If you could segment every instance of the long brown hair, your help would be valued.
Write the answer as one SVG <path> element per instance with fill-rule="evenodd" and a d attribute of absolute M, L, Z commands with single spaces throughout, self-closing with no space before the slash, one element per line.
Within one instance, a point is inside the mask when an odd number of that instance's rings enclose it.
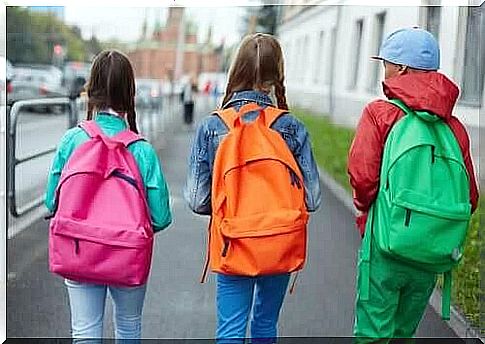
<path fill-rule="evenodd" d="M 113 111 L 126 113 L 129 127 L 131 131 L 138 133 L 136 122 L 135 101 L 135 82 L 133 68 L 127 56 L 116 50 L 106 50 L 99 53 L 95 58 L 92 65 L 89 79 L 87 83 L 86 88 L 88 98 L 87 115 L 88 120 L 93 119 L 93 111 L 112 107 Z"/>
<path fill-rule="evenodd" d="M 237 54 L 231 65 L 227 86 L 222 104 L 225 105 L 231 98 L 234 93 L 238 91 L 254 89 L 268 92 L 273 85 L 274 87 L 278 108 L 286 110 L 288 109 L 285 92 L 284 79 L 284 62 L 281 47 L 276 38 L 268 34 L 257 33 L 245 37 L 239 46 Z"/>

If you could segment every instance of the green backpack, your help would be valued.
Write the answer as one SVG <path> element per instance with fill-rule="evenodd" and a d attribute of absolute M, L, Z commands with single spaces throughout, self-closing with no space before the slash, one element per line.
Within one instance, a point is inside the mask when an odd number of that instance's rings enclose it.
<path fill-rule="evenodd" d="M 461 259 L 471 214 L 471 205 L 469 199 L 469 178 L 459 145 L 449 126 L 439 117 L 428 112 L 412 111 L 400 100 L 394 99 L 389 101 L 404 111 L 405 115 L 392 128 L 386 141 L 381 165 L 379 190 L 376 200 L 371 207 L 366 225 L 366 232 L 370 230 L 370 234 L 364 239 L 363 260 L 368 262 L 370 257 L 370 241 L 374 240 L 379 250 L 389 256 L 427 271 L 444 274 L 442 306 L 442 318 L 449 320 L 451 291 L 451 270 Z"/>

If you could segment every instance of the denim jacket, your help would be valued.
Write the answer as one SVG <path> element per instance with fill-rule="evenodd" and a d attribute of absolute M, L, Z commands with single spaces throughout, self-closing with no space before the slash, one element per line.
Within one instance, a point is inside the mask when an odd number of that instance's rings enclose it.
<path fill-rule="evenodd" d="M 190 208 L 196 213 L 208 216 L 211 212 L 211 198 L 212 172 L 216 151 L 220 143 L 228 132 L 228 129 L 222 120 L 216 115 L 209 115 L 198 125 L 191 149 L 187 179 L 184 191 L 184 196 Z M 312 153 L 310 139 L 307 131 L 303 124 L 290 113 L 281 115 L 270 127 L 280 133 L 290 149 L 302 172 L 305 189 L 305 200 L 308 211 L 313 212 L 319 207 L 321 200 L 321 194 L 318 170 Z M 274 105 L 269 96 L 261 92 L 250 90 L 234 93 L 231 99 L 225 104 L 223 108 L 235 107 L 236 110 L 247 103 L 254 102 L 263 107 Z M 253 121 L 257 116 L 258 112 L 254 111 L 243 115 L 243 121 Z"/>

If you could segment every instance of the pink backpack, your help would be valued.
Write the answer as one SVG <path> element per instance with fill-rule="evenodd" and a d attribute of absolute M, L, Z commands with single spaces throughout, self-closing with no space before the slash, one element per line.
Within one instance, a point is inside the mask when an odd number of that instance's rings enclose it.
<path fill-rule="evenodd" d="M 153 243 L 153 233 L 143 183 L 135 159 L 127 147 L 130 143 L 143 139 L 128 129 L 110 138 L 105 136 L 94 121 L 84 121 L 80 125 L 87 133 L 91 139 L 77 147 L 63 169 L 56 193 L 56 210 L 50 224 L 49 239 L 49 267 L 50 271 L 69 279 L 81 282 L 122 286 L 138 286 L 146 283 L 150 269 Z"/>

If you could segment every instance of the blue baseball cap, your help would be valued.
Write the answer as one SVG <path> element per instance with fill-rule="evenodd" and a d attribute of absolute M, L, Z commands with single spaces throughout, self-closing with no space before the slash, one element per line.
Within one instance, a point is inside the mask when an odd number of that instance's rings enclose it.
<path fill-rule="evenodd" d="M 438 70 L 440 67 L 440 52 L 438 43 L 432 34 L 425 30 L 418 28 L 405 28 L 393 32 L 385 39 L 380 48 L 379 55 L 371 58 L 387 61 L 399 65 L 404 65 L 412 68 L 426 70 Z"/>

